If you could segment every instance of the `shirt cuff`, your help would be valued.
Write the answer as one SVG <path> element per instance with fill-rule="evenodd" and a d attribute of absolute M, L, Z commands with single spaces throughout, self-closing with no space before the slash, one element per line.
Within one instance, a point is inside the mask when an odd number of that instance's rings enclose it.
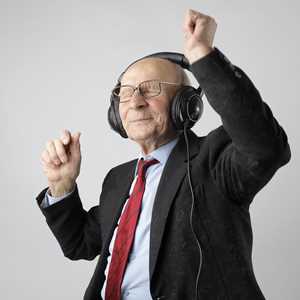
<path fill-rule="evenodd" d="M 54 204 L 64 199 L 75 191 L 75 189 L 76 185 L 75 185 L 72 191 L 63 195 L 63 196 L 58 197 L 54 197 L 50 195 L 50 189 L 49 187 L 45 195 L 45 198 L 42 204 L 44 204 L 45 201 L 48 204 L 45 206 L 49 206 Z"/>

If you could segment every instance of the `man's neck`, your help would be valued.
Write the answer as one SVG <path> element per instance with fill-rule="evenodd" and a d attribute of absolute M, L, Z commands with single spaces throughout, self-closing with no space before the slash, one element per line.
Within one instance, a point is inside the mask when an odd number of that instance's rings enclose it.
<path fill-rule="evenodd" d="M 179 136 L 179 135 L 177 132 L 173 134 L 160 140 L 159 139 L 148 141 L 143 142 L 145 143 L 140 143 L 141 150 L 144 155 L 147 155 L 155 150 L 160 147 L 170 142 Z"/>

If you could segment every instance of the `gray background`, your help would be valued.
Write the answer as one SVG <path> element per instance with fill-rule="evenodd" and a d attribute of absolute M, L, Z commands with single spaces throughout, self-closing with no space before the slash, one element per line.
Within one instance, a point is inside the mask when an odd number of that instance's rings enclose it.
<path fill-rule="evenodd" d="M 0 73 L 1 203 L 1 299 L 42 299 L 81 299 L 97 261 L 70 261 L 64 257 L 35 201 L 35 197 L 47 184 L 40 162 L 40 156 L 47 139 L 58 137 L 61 129 L 66 128 L 72 131 L 81 131 L 82 167 L 78 182 L 80 194 L 86 209 L 97 204 L 104 176 L 111 167 L 137 156 L 139 149 L 133 142 L 123 139 L 111 131 L 106 120 L 110 91 L 119 73 L 134 59 L 156 51 L 183 51 L 182 21 L 187 8 L 191 8 L 214 17 L 218 24 L 214 44 L 236 65 L 242 68 L 252 80 L 265 100 L 271 107 L 274 115 L 287 132 L 292 152 L 291 162 L 279 170 L 268 185 L 259 192 L 251 207 L 251 212 L 254 237 L 253 256 L 254 268 L 258 282 L 267 299 L 299 299 L 299 203 L 297 177 L 299 170 L 299 135 L 298 131 L 299 107 L 299 1 L 175 1 L 83 1 L 32 1 L 0 0 Z M 221 124 L 220 117 L 210 108 L 206 98 L 203 118 L 193 129 L 199 135 L 204 135 Z"/>

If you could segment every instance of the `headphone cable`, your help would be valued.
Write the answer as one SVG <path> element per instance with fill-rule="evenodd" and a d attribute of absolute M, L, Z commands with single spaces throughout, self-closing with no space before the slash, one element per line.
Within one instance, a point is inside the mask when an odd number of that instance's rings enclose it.
<path fill-rule="evenodd" d="M 188 181 L 191 192 L 192 202 L 192 204 L 190 212 L 190 225 L 199 250 L 199 254 L 200 258 L 198 271 L 197 273 L 195 291 L 196 296 L 196 300 L 198 299 L 198 292 L 197 288 L 201 269 L 202 265 L 202 258 L 203 258 L 201 246 L 199 241 L 194 230 L 192 220 L 194 207 L 195 199 L 192 182 L 190 171 L 190 160 L 189 143 L 187 135 L 188 119 L 184 124 L 184 134 L 186 146 L 187 158 L 187 169 Z"/>

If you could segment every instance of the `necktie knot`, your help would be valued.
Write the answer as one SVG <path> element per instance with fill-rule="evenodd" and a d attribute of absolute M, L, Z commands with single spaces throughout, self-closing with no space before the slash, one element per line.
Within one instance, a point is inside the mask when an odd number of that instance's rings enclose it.
<path fill-rule="evenodd" d="M 147 160 L 143 160 L 145 159 L 141 158 L 138 163 L 138 176 L 139 176 L 144 180 L 146 172 L 149 166 L 150 167 L 152 165 L 159 163 L 159 161 L 155 159 Z"/>

